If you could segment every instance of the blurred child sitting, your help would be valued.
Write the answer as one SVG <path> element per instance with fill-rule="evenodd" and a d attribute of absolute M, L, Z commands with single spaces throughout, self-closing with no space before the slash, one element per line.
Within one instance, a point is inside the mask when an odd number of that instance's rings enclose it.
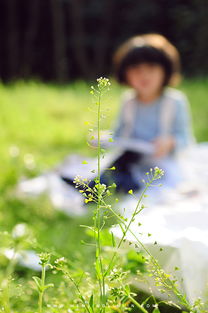
<path fill-rule="evenodd" d="M 187 99 L 181 92 L 168 86 L 174 85 L 180 76 L 180 68 L 179 55 L 175 47 L 166 39 L 162 36 L 157 34 L 148 34 L 131 38 L 119 47 L 114 56 L 114 63 L 117 80 L 132 89 L 124 93 L 121 108 L 114 135 L 114 141 L 115 151 L 106 155 L 102 169 L 101 182 L 108 185 L 115 181 L 118 190 L 126 192 L 131 189 L 136 190 L 140 188 L 141 181 L 150 168 L 157 166 L 163 169 L 165 173 L 163 184 L 167 187 L 175 187 L 180 180 L 181 170 L 177 162 L 178 152 L 189 145 L 193 140 L 190 124 L 190 118 Z M 65 211 L 69 215 L 82 215 L 86 210 L 83 206 L 83 197 L 74 187 L 73 182 L 75 175 L 80 175 L 89 179 L 91 187 L 95 184 L 93 170 L 98 160 L 92 159 L 92 165 L 89 160 L 88 165 L 81 166 L 82 156 L 71 155 L 55 169 L 34 179 L 21 182 L 18 187 L 20 192 L 24 194 L 37 195 L 47 191 L 54 206 Z M 187 158 L 186 164 L 193 169 L 196 164 Z M 103 170 L 115 166 L 115 171 Z"/>
<path fill-rule="evenodd" d="M 190 118 L 187 100 L 183 93 L 175 89 L 167 87 L 173 85 L 179 80 L 180 74 L 180 64 L 178 51 L 167 39 L 160 35 L 156 34 L 147 34 L 131 38 L 119 47 L 114 56 L 114 63 L 117 80 L 122 84 L 131 87 L 131 90 L 126 92 L 123 97 L 121 108 L 114 136 L 115 142 L 119 142 L 121 138 L 127 142 L 134 139 L 135 147 L 139 141 L 147 142 L 153 145 L 153 151 L 152 155 L 126 150 L 115 162 L 116 171 L 112 173 L 106 172 L 102 175 L 102 182 L 107 183 L 114 180 L 119 190 L 126 191 L 130 189 L 137 190 L 140 186 L 140 181 L 151 167 L 157 166 L 162 168 L 165 172 L 165 182 L 167 186 L 175 186 L 180 179 L 180 172 L 176 158 L 178 151 L 188 146 L 192 139 L 192 133 L 190 125 Z"/>

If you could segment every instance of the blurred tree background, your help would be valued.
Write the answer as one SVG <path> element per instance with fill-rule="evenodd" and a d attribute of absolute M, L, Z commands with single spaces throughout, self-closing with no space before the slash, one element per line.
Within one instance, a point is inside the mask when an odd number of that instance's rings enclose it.
<path fill-rule="evenodd" d="M 207 56 L 208 46 L 208 0 L 43 0 L 0 0 L 0 76 L 3 81 L 7 81 L 20 78 L 37 78 L 46 81 L 64 82 L 80 78 L 90 80 L 102 75 L 109 75 L 112 70 L 111 58 L 113 52 L 120 43 L 131 36 L 142 33 L 157 32 L 166 36 L 179 50 L 181 54 L 183 71 L 187 77 L 207 75 L 208 71 L 208 60 Z"/>

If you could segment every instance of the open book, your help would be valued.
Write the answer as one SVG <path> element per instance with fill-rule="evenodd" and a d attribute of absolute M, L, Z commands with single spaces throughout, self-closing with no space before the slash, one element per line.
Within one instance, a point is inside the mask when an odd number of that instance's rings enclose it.
<path fill-rule="evenodd" d="M 130 151 L 135 152 L 146 154 L 150 155 L 154 153 L 154 148 L 153 144 L 142 140 L 127 138 L 119 138 L 112 142 L 106 141 L 108 142 L 102 142 L 102 139 L 101 141 L 101 145 L 107 148 L 111 148 L 112 147 Z"/>
<path fill-rule="evenodd" d="M 101 138 L 101 146 L 109 150 L 101 160 L 101 173 L 107 169 L 113 166 L 115 162 L 125 151 L 129 151 L 136 152 L 149 155 L 153 154 L 154 150 L 153 144 L 143 141 L 134 139 L 124 138 L 119 139 L 112 142 L 108 142 L 110 141 L 105 138 Z M 58 171 L 60 175 L 69 179 L 73 180 L 75 176 L 80 176 L 84 178 L 90 179 L 90 180 L 95 178 L 97 170 L 97 158 L 86 158 L 82 156 L 78 155 L 71 155 L 66 158 L 64 162 L 58 167 Z M 90 142 L 93 146 L 97 145 L 96 139 L 94 142 Z"/>
<path fill-rule="evenodd" d="M 112 149 L 110 148 L 120 149 L 126 151 L 138 152 L 139 153 L 146 154 L 150 155 L 154 153 L 154 146 L 152 143 L 139 139 L 123 137 L 119 137 L 114 139 L 113 141 L 112 137 L 112 133 L 108 131 L 104 130 L 105 131 L 101 131 L 100 136 L 101 137 L 100 142 L 102 147 Z M 89 144 L 94 147 L 97 147 L 98 142 L 97 138 L 97 134 L 93 134 L 93 140 L 91 137 L 89 140 Z"/>

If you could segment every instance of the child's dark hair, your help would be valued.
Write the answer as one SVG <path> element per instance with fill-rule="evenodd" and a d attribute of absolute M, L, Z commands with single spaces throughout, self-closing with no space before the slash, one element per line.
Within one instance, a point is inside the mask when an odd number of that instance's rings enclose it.
<path fill-rule="evenodd" d="M 177 50 L 166 38 L 161 35 L 157 34 L 147 34 L 133 37 L 128 40 L 121 45 L 115 53 L 114 56 L 113 61 L 115 69 L 115 73 L 118 81 L 121 83 L 127 84 L 126 77 L 126 72 L 129 67 L 143 63 L 145 63 L 161 65 L 165 73 L 165 77 L 164 81 L 163 86 L 175 84 L 178 80 L 180 76 L 180 61 L 179 54 Z"/>

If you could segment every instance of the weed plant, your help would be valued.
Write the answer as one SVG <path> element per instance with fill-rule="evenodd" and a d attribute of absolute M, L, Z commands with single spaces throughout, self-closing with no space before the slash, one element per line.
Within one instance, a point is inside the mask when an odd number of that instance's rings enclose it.
<path fill-rule="evenodd" d="M 144 182 L 145 187 L 139 199 L 130 219 L 127 219 L 113 209 L 112 205 L 106 203 L 106 198 L 111 195 L 111 191 L 115 184 L 108 186 L 101 183 L 100 178 L 101 177 L 100 164 L 103 151 L 101 144 L 100 131 L 101 133 L 101 111 L 102 98 L 109 89 L 110 83 L 108 79 L 104 78 L 100 78 L 96 88 L 91 86 L 91 93 L 94 97 L 97 108 L 97 174 L 94 187 L 90 187 L 89 182 L 79 177 L 75 179 L 76 187 L 81 188 L 80 192 L 85 196 L 85 202 L 96 202 L 96 207 L 94 217 L 94 226 L 90 228 L 94 235 L 95 240 L 96 252 L 95 268 L 97 281 L 99 286 L 99 301 L 94 302 L 96 292 L 92 292 L 90 299 L 86 301 L 80 296 L 88 312 L 99 313 L 111 312 L 113 307 L 124 312 L 131 311 L 134 306 L 144 313 L 149 313 L 145 308 L 144 303 L 140 304 L 135 298 L 135 294 L 131 292 L 127 277 L 128 273 L 122 272 L 122 268 L 118 268 L 118 260 L 119 250 L 126 239 L 127 232 L 131 233 L 137 243 L 136 248 L 141 247 L 146 253 L 146 262 L 152 266 L 151 274 L 155 277 L 156 285 L 164 292 L 175 294 L 178 302 L 181 306 L 191 312 L 196 313 L 195 305 L 191 306 L 186 298 L 186 296 L 182 294 L 178 288 L 176 280 L 172 279 L 170 275 L 166 274 L 162 269 L 157 261 L 145 247 L 141 241 L 135 233 L 131 231 L 131 225 L 134 221 L 136 217 L 144 208 L 142 201 L 149 187 L 154 186 L 156 181 L 161 178 L 164 173 L 160 168 L 150 169 L 150 173 L 146 173 L 147 178 Z M 105 226 L 105 222 L 111 213 L 116 219 L 122 231 L 122 235 L 120 239 L 117 243 L 112 232 L 112 242 L 111 247 L 113 250 L 112 256 L 105 259 L 102 251 L 101 234 Z M 160 312 L 156 299 L 152 296 L 155 302 L 153 313 Z M 119 286 L 113 286 L 108 283 L 116 280 Z M 129 194 L 133 195 L 133 191 L 129 189 Z M 113 168 L 108 170 L 117 170 Z"/>

